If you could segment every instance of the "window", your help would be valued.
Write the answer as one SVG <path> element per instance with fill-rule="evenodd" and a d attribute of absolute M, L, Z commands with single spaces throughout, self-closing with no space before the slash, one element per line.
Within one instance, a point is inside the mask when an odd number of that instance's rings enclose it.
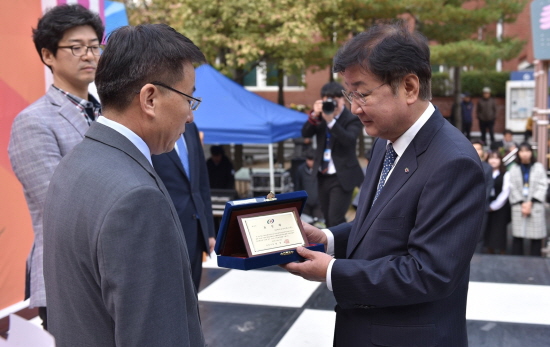
<path fill-rule="evenodd" d="M 266 91 L 275 91 L 278 89 L 277 80 L 277 70 L 274 64 L 267 64 L 262 62 L 244 77 L 244 85 L 248 90 L 255 91 L 265 90 Z M 303 74 L 299 75 L 284 75 L 284 91 L 300 91 L 304 90 L 303 82 L 304 78 Z"/>

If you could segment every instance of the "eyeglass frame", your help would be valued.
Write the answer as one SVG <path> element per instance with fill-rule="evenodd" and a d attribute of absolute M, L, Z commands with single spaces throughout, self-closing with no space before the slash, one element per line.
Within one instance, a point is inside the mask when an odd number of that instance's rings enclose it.
<path fill-rule="evenodd" d="M 358 101 L 361 105 L 365 105 L 366 103 L 366 97 L 370 96 L 374 91 L 387 84 L 386 82 L 385 82 L 380 85 L 370 90 L 368 90 L 366 94 L 361 93 L 357 91 L 346 92 L 348 91 L 342 89 L 342 93 L 345 99 L 351 104 L 352 104 L 354 99 Z"/>
<path fill-rule="evenodd" d="M 191 111 L 196 111 L 199 107 L 202 102 L 202 98 L 196 98 L 194 97 L 177 90 L 161 82 L 150 82 L 150 84 L 151 84 L 163 87 L 179 94 L 180 94 L 192 100 L 188 100 Z M 193 101 L 197 102 L 196 106 L 193 106 L 191 101 Z"/>
<path fill-rule="evenodd" d="M 101 45 L 98 44 L 98 45 L 89 46 L 85 45 L 81 45 L 63 46 L 58 46 L 57 48 L 67 49 L 67 48 L 71 49 L 71 52 L 73 56 L 78 57 L 86 56 L 88 53 L 88 51 L 91 51 L 93 56 L 100 56 L 101 54 Z M 85 53 L 81 55 L 76 55 L 74 51 L 74 47 L 86 47 Z M 98 54 L 95 54 L 93 50 L 95 48 L 97 48 L 99 50 Z"/>

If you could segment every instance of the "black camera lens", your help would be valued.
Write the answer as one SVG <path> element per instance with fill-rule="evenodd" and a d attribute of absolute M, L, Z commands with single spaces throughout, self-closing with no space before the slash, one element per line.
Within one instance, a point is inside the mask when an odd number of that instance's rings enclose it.
<path fill-rule="evenodd" d="M 337 106 L 337 101 L 331 98 L 328 98 L 323 102 L 322 107 L 322 111 L 326 114 L 332 114 L 335 110 Z"/>

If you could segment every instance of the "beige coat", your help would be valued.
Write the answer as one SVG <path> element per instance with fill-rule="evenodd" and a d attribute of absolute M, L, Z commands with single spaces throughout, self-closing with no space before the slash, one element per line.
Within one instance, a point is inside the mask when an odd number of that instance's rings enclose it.
<path fill-rule="evenodd" d="M 509 199 L 512 206 L 512 233 L 514 237 L 533 239 L 541 239 L 547 236 L 544 202 L 548 185 L 546 174 L 542 164 L 537 162 L 531 166 L 529 178 L 529 190 L 527 198 L 523 196 L 523 177 L 521 169 L 519 165 L 514 165 L 510 170 L 510 194 Z M 520 202 L 532 200 L 533 198 L 540 202 L 534 202 L 532 208 L 530 217 L 522 217 Z"/>

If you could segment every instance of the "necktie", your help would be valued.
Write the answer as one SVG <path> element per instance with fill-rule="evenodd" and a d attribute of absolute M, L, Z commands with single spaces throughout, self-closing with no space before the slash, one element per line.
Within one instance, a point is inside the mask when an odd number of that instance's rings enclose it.
<path fill-rule="evenodd" d="M 397 153 L 395 152 L 391 143 L 387 145 L 382 172 L 379 182 L 378 187 L 373 201 L 373 205 L 380 194 L 382 189 L 384 186 L 388 175 L 397 157 Z"/>
<path fill-rule="evenodd" d="M 184 170 L 190 180 L 190 175 L 189 164 L 187 147 L 185 142 L 183 138 L 183 136 L 180 136 L 176 142 L 178 146 L 178 153 L 184 169 Z"/>

